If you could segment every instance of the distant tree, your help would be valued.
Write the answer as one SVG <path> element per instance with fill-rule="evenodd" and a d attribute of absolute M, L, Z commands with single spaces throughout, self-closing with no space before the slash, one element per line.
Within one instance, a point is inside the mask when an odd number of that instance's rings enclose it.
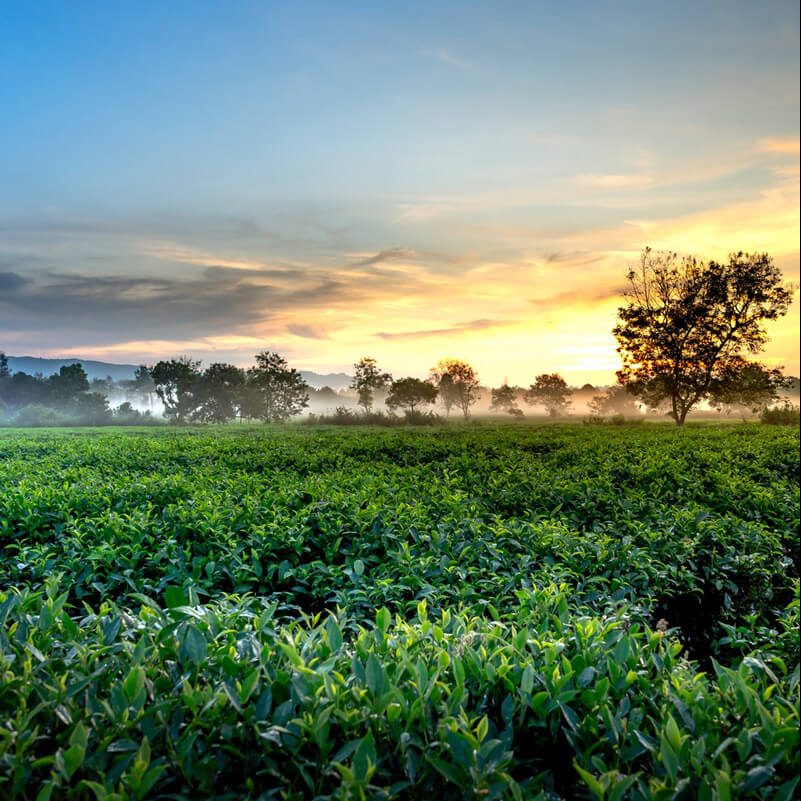
<path fill-rule="evenodd" d="M 634 416 L 640 413 L 633 395 L 623 386 L 618 385 L 610 388 L 601 394 L 593 396 L 587 404 L 591 413 L 600 416 L 619 414 L 626 416 Z"/>
<path fill-rule="evenodd" d="M 501 411 L 514 416 L 521 416 L 522 413 L 517 404 L 518 403 L 519 391 L 517 387 L 512 387 L 505 383 L 501 387 L 492 389 L 491 392 L 491 399 L 490 410 L 495 411 Z"/>
<path fill-rule="evenodd" d="M 318 389 L 309 388 L 310 399 L 314 401 L 318 404 L 328 404 L 332 406 L 338 405 L 341 401 L 341 397 L 334 389 L 329 386 L 323 386 L 322 388 Z"/>
<path fill-rule="evenodd" d="M 683 424 L 689 411 L 708 395 L 729 369 L 745 361 L 743 352 L 758 353 L 768 340 L 763 323 L 786 314 L 792 299 L 792 290 L 783 284 L 781 273 L 767 254 L 731 254 L 727 263 L 703 262 L 693 257 L 680 257 L 674 253 L 656 253 L 647 248 L 642 254 L 639 267 L 628 272 L 629 287 L 624 294 L 626 305 L 618 309 L 619 322 L 613 330 L 623 363 L 617 379 L 652 408 L 668 399 L 672 417 L 679 426 Z"/>
<path fill-rule="evenodd" d="M 463 361 L 452 359 L 446 359 L 440 361 L 431 371 L 430 380 L 433 385 L 438 388 L 442 402 L 448 415 L 454 406 L 462 412 L 464 418 L 468 419 L 470 415 L 470 407 L 476 403 L 480 396 L 480 385 L 478 375 L 472 366 Z"/>
<path fill-rule="evenodd" d="M 32 375 L 19 371 L 14 373 L 3 381 L 3 399 L 10 408 L 21 408 L 30 404 L 43 404 L 46 399 L 48 386 L 46 380 L 40 375 Z"/>
<path fill-rule="evenodd" d="M 111 415 L 107 398 L 102 392 L 83 392 L 72 400 L 68 410 L 78 423 L 88 425 L 104 425 L 111 421 Z"/>
<path fill-rule="evenodd" d="M 249 414 L 268 422 L 284 422 L 307 407 L 309 399 L 308 385 L 296 369 L 288 367 L 287 361 L 277 353 L 263 352 L 256 355 L 256 366 L 247 371 L 247 383 L 250 390 L 246 402 Z"/>
<path fill-rule="evenodd" d="M 392 382 L 385 404 L 393 411 L 399 408 L 403 409 L 409 414 L 414 414 L 418 406 L 425 404 L 434 404 L 439 392 L 430 382 L 411 377 L 407 377 Z"/>
<path fill-rule="evenodd" d="M 770 369 L 760 363 L 744 361 L 739 363 L 733 359 L 718 372 L 710 387 L 709 394 L 709 402 L 712 407 L 729 413 L 734 412 L 757 414 L 780 398 L 780 390 L 789 388 L 792 382 L 778 369 Z"/>
<path fill-rule="evenodd" d="M 89 391 L 90 387 L 87 375 L 80 362 L 68 365 L 62 365 L 58 374 L 50 376 L 47 382 L 48 386 L 48 400 L 58 408 L 64 408 L 70 403 L 76 400 L 81 394 Z"/>
<path fill-rule="evenodd" d="M 165 418 L 176 424 L 183 424 L 196 412 L 202 402 L 200 382 L 200 362 L 186 356 L 167 361 L 159 361 L 150 371 L 156 393 L 164 406 Z"/>
<path fill-rule="evenodd" d="M 386 388 L 392 381 L 392 375 L 386 372 L 381 372 L 377 366 L 376 359 L 365 357 L 354 364 L 354 376 L 350 387 L 356 390 L 358 398 L 358 404 L 363 408 L 365 412 L 369 412 L 373 404 L 375 392 Z"/>
<path fill-rule="evenodd" d="M 213 363 L 202 373 L 199 379 L 199 388 L 198 392 L 199 404 L 193 415 L 193 419 L 205 422 L 223 423 L 235 419 L 239 411 L 242 401 L 242 396 L 246 381 L 245 371 L 231 364 Z"/>
<path fill-rule="evenodd" d="M 542 405 L 551 417 L 555 417 L 566 412 L 570 405 L 571 391 L 564 379 L 557 373 L 537 375 L 535 381 L 525 393 L 524 398 L 529 405 Z"/>
<path fill-rule="evenodd" d="M 0 380 L 10 377 L 10 371 L 8 363 L 8 359 L 6 355 L 3 351 L 0 351 Z"/>

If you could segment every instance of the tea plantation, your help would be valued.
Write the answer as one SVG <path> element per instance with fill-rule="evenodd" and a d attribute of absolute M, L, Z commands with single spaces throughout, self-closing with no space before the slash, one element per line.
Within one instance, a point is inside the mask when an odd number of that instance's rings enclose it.
<path fill-rule="evenodd" d="M 725 426 L 483 426 L 414 430 L 231 427 L 172 431 L 0 431 L 0 799 L 438 799 L 789 799 L 797 797 L 799 765 L 799 429 L 740 424 Z"/>

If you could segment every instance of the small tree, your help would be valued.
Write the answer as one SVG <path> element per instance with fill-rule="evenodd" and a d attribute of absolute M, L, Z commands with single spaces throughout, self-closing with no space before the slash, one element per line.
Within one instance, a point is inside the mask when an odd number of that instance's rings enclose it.
<path fill-rule="evenodd" d="M 522 413 L 517 404 L 518 401 L 519 391 L 517 387 L 512 387 L 505 383 L 501 387 L 492 389 L 490 410 L 495 411 L 501 411 L 514 416 L 521 416 Z"/>
<path fill-rule="evenodd" d="M 423 404 L 432 404 L 437 400 L 438 390 L 429 382 L 411 377 L 407 377 L 393 382 L 390 388 L 386 403 L 391 410 L 402 408 L 410 415 L 414 414 L 417 407 Z"/>
<path fill-rule="evenodd" d="M 530 405 L 542 405 L 551 417 L 555 417 L 566 412 L 570 405 L 571 391 L 564 379 L 557 373 L 551 374 L 542 374 L 536 377 L 535 381 L 526 392 L 524 396 L 526 402 Z"/>
<path fill-rule="evenodd" d="M 386 372 L 381 372 L 377 366 L 376 359 L 365 357 L 354 364 L 354 377 L 350 386 L 357 391 L 358 399 L 358 405 L 362 407 L 366 413 L 370 411 L 374 400 L 374 392 L 385 389 L 392 381 L 392 375 Z"/>
<path fill-rule="evenodd" d="M 164 406 L 165 417 L 175 424 L 183 424 L 196 412 L 201 403 L 199 362 L 185 356 L 178 359 L 158 362 L 150 371 L 156 393 Z"/>
<path fill-rule="evenodd" d="M 8 363 L 8 359 L 6 355 L 3 351 L 0 351 L 0 379 L 8 378 L 10 375 L 10 371 Z"/>
<path fill-rule="evenodd" d="M 453 406 L 459 407 L 465 420 L 470 417 L 470 407 L 476 403 L 480 396 L 480 385 L 478 375 L 472 366 L 465 362 L 454 359 L 442 360 L 431 370 L 430 382 L 438 389 L 447 415 Z"/>
<path fill-rule="evenodd" d="M 248 402 L 253 405 L 249 413 L 267 422 L 283 422 L 296 415 L 308 406 L 309 398 L 308 386 L 296 369 L 288 367 L 287 361 L 276 352 L 263 352 L 256 355 L 256 366 L 247 371 L 247 384 L 251 391 Z"/>
<path fill-rule="evenodd" d="M 710 405 L 720 411 L 725 410 L 727 414 L 733 411 L 757 414 L 779 399 L 779 390 L 788 388 L 792 382 L 778 369 L 770 369 L 759 363 L 733 360 L 721 370 L 710 386 Z"/>
<path fill-rule="evenodd" d="M 639 267 L 628 272 L 629 287 L 625 293 L 626 305 L 618 309 L 620 322 L 613 330 L 623 363 L 617 379 L 654 409 L 667 399 L 676 424 L 682 425 L 689 411 L 709 394 L 727 371 L 745 361 L 743 352 L 758 353 L 768 341 L 763 322 L 785 315 L 792 299 L 792 290 L 783 284 L 781 274 L 767 254 L 731 254 L 727 263 L 703 262 L 693 257 L 680 258 L 676 253 L 654 253 L 648 247 L 642 254 Z"/>

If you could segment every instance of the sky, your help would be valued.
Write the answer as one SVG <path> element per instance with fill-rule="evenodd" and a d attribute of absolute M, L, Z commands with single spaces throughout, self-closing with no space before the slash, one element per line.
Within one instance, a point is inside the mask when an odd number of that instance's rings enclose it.
<path fill-rule="evenodd" d="M 530 384 L 538 373 L 560 371 L 570 383 L 612 383 L 619 361 L 612 332 L 627 270 L 644 246 L 721 259 L 734 250 L 769 252 L 790 282 L 799 282 L 799 14 L 796 2 L 376 2 L 52 2 L 0 0 L 0 349 L 12 355 L 66 356 L 139 363 L 182 355 L 248 365 L 257 351 L 278 350 L 298 369 L 340 372 L 367 355 L 395 374 L 423 376 L 443 356 L 469 359 L 486 383 Z M 771 341 L 762 359 L 799 375 L 799 301 L 785 317 L 769 326 Z"/>

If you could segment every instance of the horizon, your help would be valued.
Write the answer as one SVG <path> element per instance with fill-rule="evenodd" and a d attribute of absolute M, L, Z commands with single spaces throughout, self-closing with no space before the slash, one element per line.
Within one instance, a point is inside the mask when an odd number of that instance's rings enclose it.
<path fill-rule="evenodd" d="M 799 283 L 799 13 L 796 3 L 718 3 L 649 9 L 623 2 L 613 12 L 583 3 L 555 12 L 549 5 L 410 4 L 398 9 L 351 3 L 334 8 L 322 3 L 220 6 L 200 1 L 142 12 L 132 5 L 39 3 L 4 9 L 0 33 L 0 112 L 0 350 L 41 357 L 149 364 L 181 355 L 245 366 L 259 350 L 277 350 L 298 370 L 346 374 L 360 357 L 371 356 L 395 375 L 424 376 L 441 357 L 470 361 L 485 385 L 527 385 L 540 373 L 560 372 L 572 386 L 613 384 L 620 364 L 612 331 L 627 269 L 646 245 L 721 260 L 734 251 L 768 252 L 789 282 Z M 798 297 L 785 317 L 766 326 L 770 340 L 759 360 L 800 375 Z"/>

